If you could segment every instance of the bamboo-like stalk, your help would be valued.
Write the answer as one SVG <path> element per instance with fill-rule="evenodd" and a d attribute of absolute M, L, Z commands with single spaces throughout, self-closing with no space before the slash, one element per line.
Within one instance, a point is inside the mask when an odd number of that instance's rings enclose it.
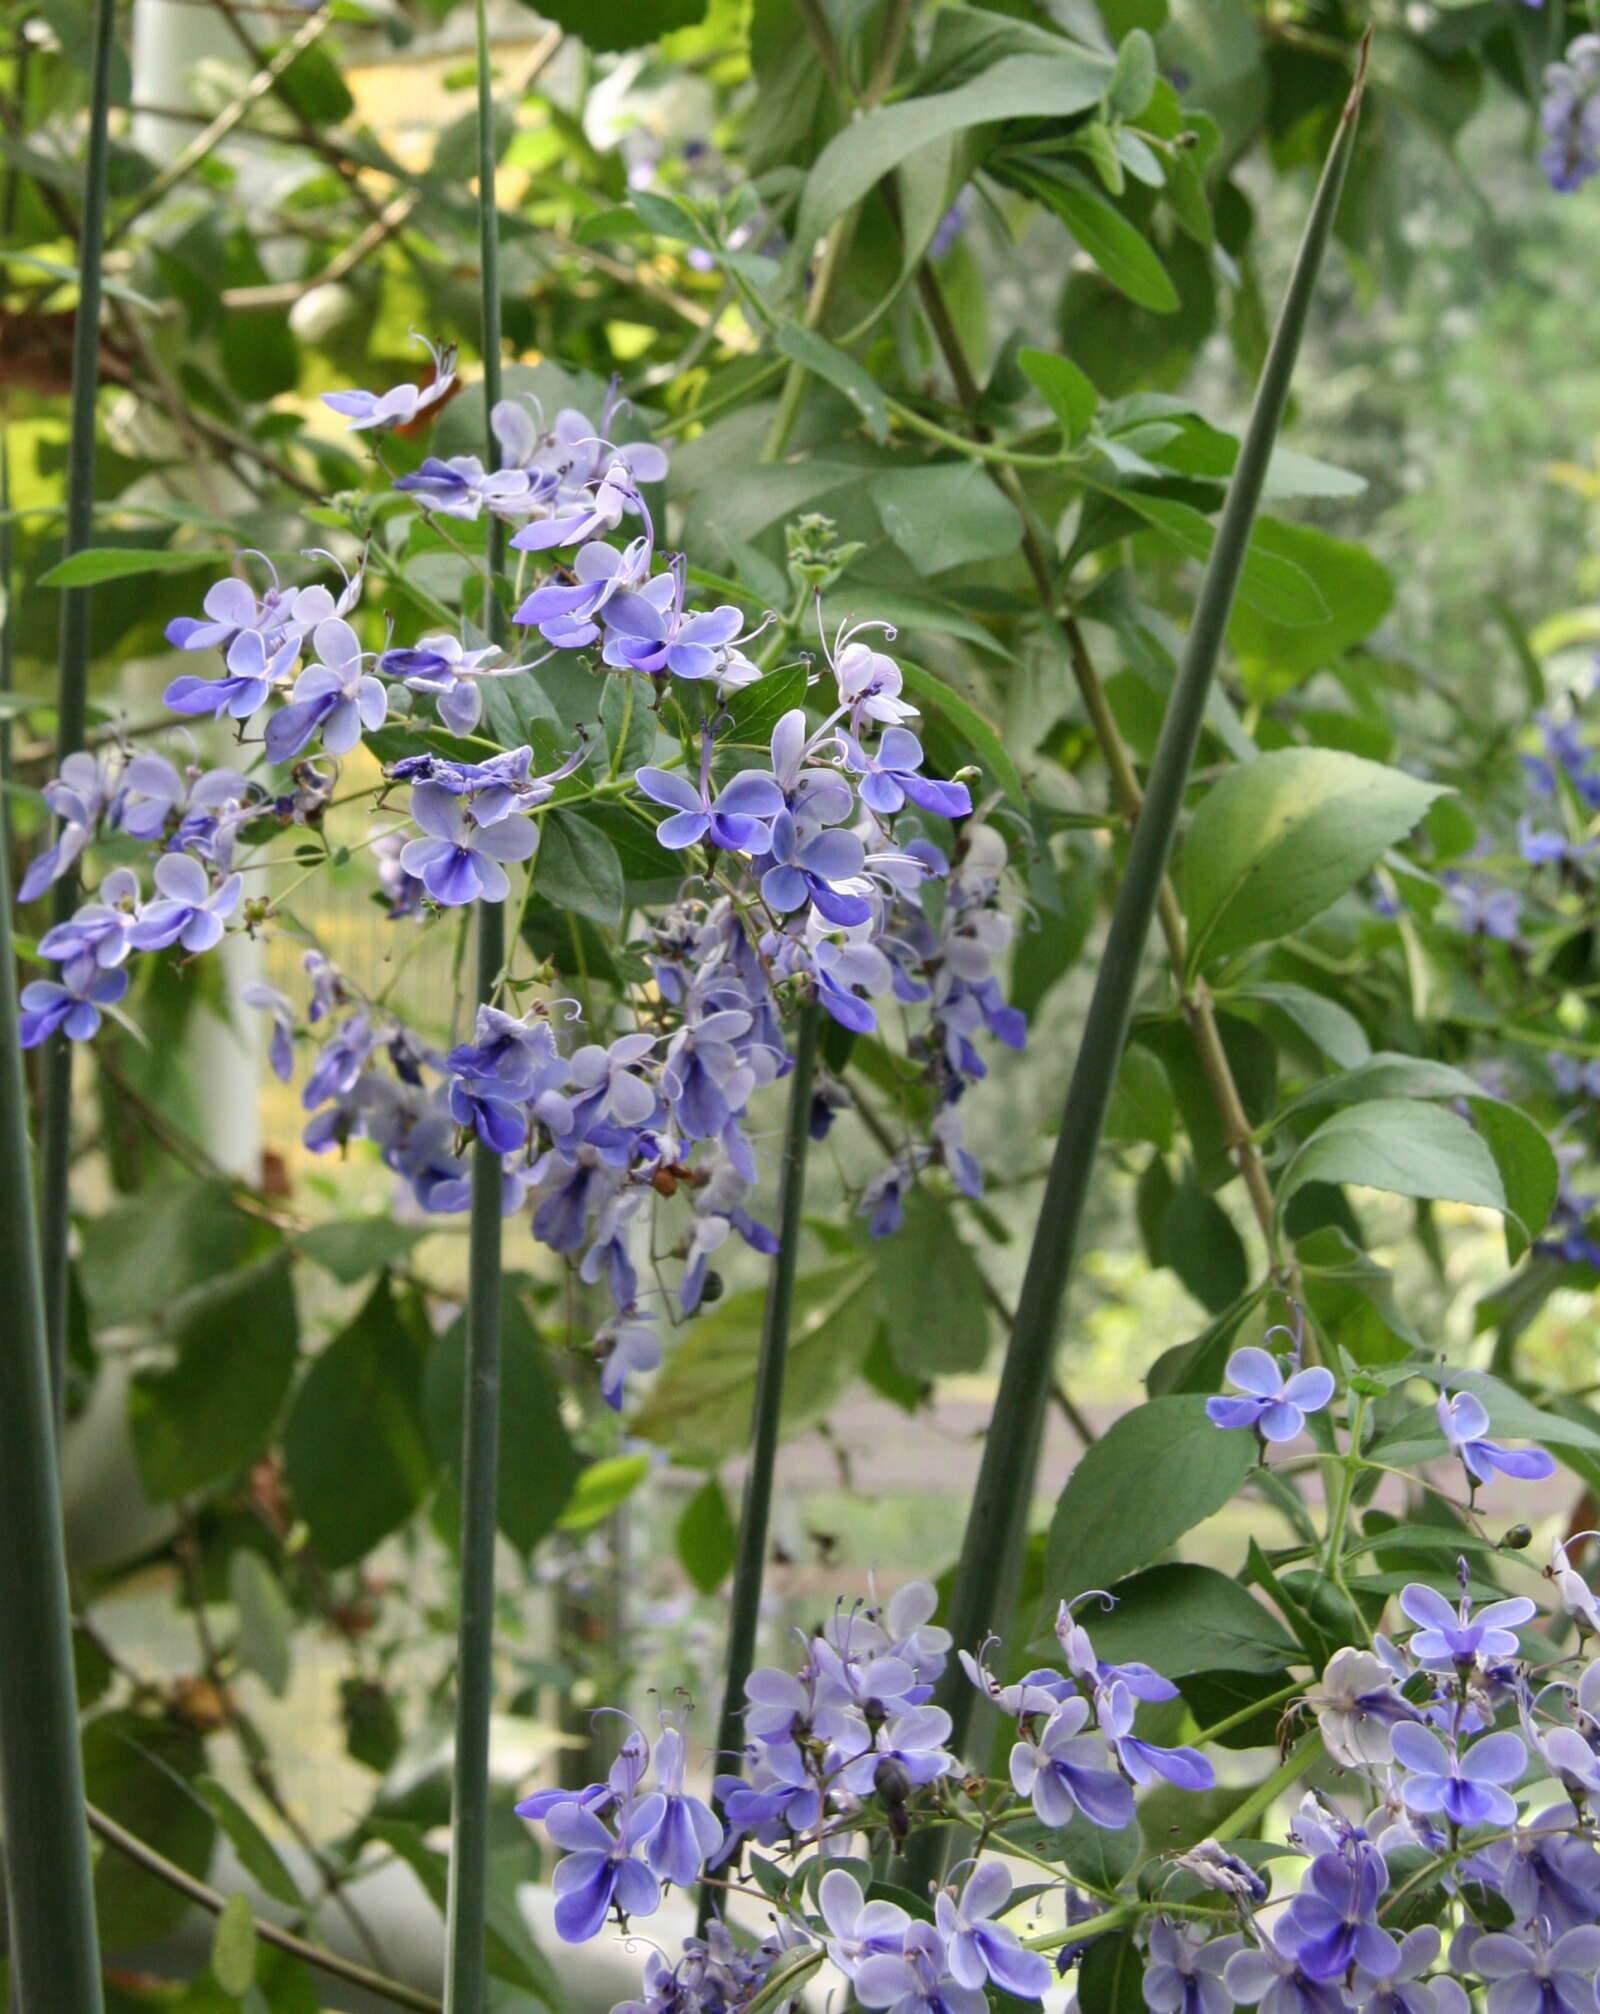
<path fill-rule="evenodd" d="M 0 1336 L 0 1811 L 6 1843 L 5 1870 L 10 1918 L 12 1983 L 20 2008 L 54 2014 L 101 2014 L 102 1997 L 83 1793 L 47 1338 L 30 1167 L 25 1091 L 18 1032 L 8 859 L 0 846 L 0 1273 L 8 1302 Z"/>
<path fill-rule="evenodd" d="M 63 558 L 92 544 L 103 251 L 109 151 L 109 89 L 114 46 L 115 0 L 96 0 L 90 80 L 89 120 L 83 201 L 79 227 L 79 295 L 73 334 L 71 410 Z M 64 1400 L 68 1294 L 68 1249 L 70 1204 L 72 1045 L 63 1034 L 53 1036 L 46 1052 L 40 1176 L 40 1260 L 52 1389 L 58 1421 Z M 86 730 L 90 588 L 62 590 L 58 670 L 57 762 L 83 747 Z M 69 872 L 55 885 L 54 916 L 58 922 L 70 917 L 76 902 L 77 875 Z"/>
<path fill-rule="evenodd" d="M 493 1690 L 493 1633 L 500 1390 L 502 1221 L 500 1156 L 475 1140 L 472 1159 L 460 1534 L 460 1578 L 451 1843 L 446 1920 L 445 2014 L 482 2014 L 486 2001 L 485 1925 L 488 1869 L 489 1730 Z M 486 0 L 476 0 L 476 30 L 482 349 L 488 467 L 496 466 L 497 447 L 487 419 L 501 393 L 501 344 L 492 80 Z M 504 905 L 480 901 L 477 907 L 476 998 L 492 1001 L 505 958 Z M 496 583 L 504 561 L 503 526 L 490 514 L 487 626 L 497 638 L 503 627 Z"/>
<path fill-rule="evenodd" d="M 1351 154 L 1365 73 L 1366 42 L 1357 75 L 1311 207 L 1238 458 L 1154 758 L 1073 1070 L 989 1428 L 951 1596 L 948 1620 L 957 1646 L 975 1647 L 998 1621 L 997 1593 L 1025 1539 L 1030 1495 L 1018 1480 L 1032 1476 L 1047 1402 L 1059 1318 L 1115 1076 L 1124 1047 L 1142 962 L 1263 483 Z M 977 1695 L 953 1665 L 940 1690 L 954 1721 L 953 1744 L 961 1743 Z"/>
<path fill-rule="evenodd" d="M 763 1583 L 788 1344 L 801 1231 L 813 1079 L 821 1009 L 813 1002 L 804 1006 L 798 1022 L 779 1175 L 779 1241 L 765 1303 L 753 1402 L 750 1451 L 741 1504 L 725 1660 L 724 1690 L 717 1730 L 715 1760 L 737 1774 L 743 1747 L 744 1686 L 753 1665 Z M 699 1908 L 701 1929 L 709 1918 L 712 1890 L 702 1885 Z"/>

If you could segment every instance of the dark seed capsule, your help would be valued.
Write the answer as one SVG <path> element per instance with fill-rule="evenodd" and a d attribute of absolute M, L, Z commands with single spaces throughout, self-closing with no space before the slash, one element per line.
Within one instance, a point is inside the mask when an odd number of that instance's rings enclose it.
<path fill-rule="evenodd" d="M 1533 1533 L 1531 1526 L 1524 1523 L 1512 1526 L 1504 1534 L 1500 1542 L 1502 1548 L 1516 1550 L 1526 1549 L 1532 1543 Z"/>
<path fill-rule="evenodd" d="M 701 1294 L 701 1303 L 708 1306 L 720 1300 L 724 1292 L 724 1282 L 721 1275 L 710 1270 L 705 1277 Z"/>

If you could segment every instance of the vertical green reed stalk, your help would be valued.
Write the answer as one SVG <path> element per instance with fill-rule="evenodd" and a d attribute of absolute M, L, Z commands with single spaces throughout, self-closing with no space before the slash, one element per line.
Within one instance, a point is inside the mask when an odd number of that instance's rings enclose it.
<path fill-rule="evenodd" d="M 11 1938 L 11 1989 L 19 2008 L 51 2014 L 101 2014 L 102 1999 L 78 1733 L 47 1340 L 29 1159 L 25 1092 L 18 1033 L 7 854 L 0 846 L 0 1279 L 6 1283 L 6 1318 L 0 1325 L 0 1819 L 3 1823 Z"/>
<path fill-rule="evenodd" d="M 1281 423 L 1292 375 L 1351 154 L 1365 74 L 1367 46 L 1363 41 L 1357 76 L 1313 201 L 1259 384 L 1151 768 L 1066 1099 L 951 1594 L 948 1622 L 957 1645 L 973 1649 L 1004 1617 L 998 1603 L 1024 1542 L 1059 1320 L 1114 1080 L 1124 1046 L 1144 951 L 1186 790 L 1207 700 L 1248 544 L 1271 449 Z M 960 1745 L 977 1696 L 954 1665 L 941 1687 L 941 1700 L 955 1722 L 951 1745 Z"/>
<path fill-rule="evenodd" d="M 765 1303 L 753 1403 L 750 1453 L 741 1504 L 725 1661 L 724 1690 L 717 1731 L 715 1759 L 737 1772 L 743 1743 L 744 1684 L 752 1668 L 759 1617 L 802 1216 L 815 1060 L 821 1009 L 812 1001 L 802 1009 L 798 1025 L 779 1175 L 779 1241 Z M 702 1884 L 699 1911 L 702 1931 L 710 1914 L 712 1888 Z"/>
<path fill-rule="evenodd" d="M 446 2014 L 482 2014 L 486 1993 L 485 1934 L 489 1809 L 489 1735 L 493 1688 L 494 1571 L 499 1447 L 502 1229 L 500 1157 L 479 1141 L 473 1142 L 460 1531 L 460 1581 L 451 1845 L 447 1908 Z M 482 351 L 488 467 L 496 466 L 498 448 L 487 419 L 501 394 L 501 328 L 495 183 L 495 127 L 486 0 L 476 0 L 476 35 Z M 506 955 L 504 905 L 479 901 L 476 918 L 477 1001 L 492 1001 Z M 496 641 L 505 633 L 498 584 L 504 561 L 503 528 L 490 513 L 486 627 Z"/>
<path fill-rule="evenodd" d="M 103 246 L 109 150 L 109 81 L 114 48 L 115 0 L 96 0 L 91 61 L 88 140 L 79 235 L 79 294 L 73 336 L 71 414 L 63 556 L 68 557 L 92 543 Z M 59 1033 L 51 1039 L 46 1054 L 40 1180 L 40 1255 L 53 1396 L 58 1421 L 64 1401 L 68 1296 L 68 1246 L 70 1219 L 72 1044 Z M 90 588 L 62 590 L 59 648 L 57 761 L 82 748 L 86 732 Z M 77 876 L 70 872 L 57 883 L 54 895 L 55 921 L 66 920 L 76 906 Z"/>

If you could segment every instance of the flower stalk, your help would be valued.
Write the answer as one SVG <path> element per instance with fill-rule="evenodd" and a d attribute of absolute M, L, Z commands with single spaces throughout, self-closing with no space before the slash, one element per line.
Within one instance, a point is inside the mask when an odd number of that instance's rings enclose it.
<path fill-rule="evenodd" d="M 0 1327 L 0 1653 L 0 1815 L 11 1849 L 5 1856 L 13 1982 L 20 2006 L 60 2014 L 101 2014 L 102 1997 L 80 1758 L 46 1323 L 33 1197 L 18 1024 L 7 849 L 0 847 L 0 1276 L 7 1284 L 8 1318 Z"/>
<path fill-rule="evenodd" d="M 487 1989 L 485 1934 L 488 1870 L 489 1735 L 493 1688 L 494 1573 L 499 1452 L 502 1223 L 501 1156 L 477 1138 L 472 1149 L 460 1532 L 460 1578 L 450 1861 L 447 1900 L 445 2014 L 483 2014 Z M 501 391 L 501 337 L 491 56 L 485 0 L 476 0 L 478 166 L 485 427 L 490 469 L 497 465 L 498 446 L 488 421 Z M 506 958 L 504 904 L 485 900 L 476 905 L 476 999 L 491 1001 Z M 490 518 L 486 624 L 496 642 L 504 631 L 497 582 L 504 565 L 504 528 Z"/>
<path fill-rule="evenodd" d="M 92 545 L 103 255 L 109 152 L 109 101 L 115 25 L 115 0 L 96 0 L 92 43 L 87 147 L 79 239 L 79 294 L 73 329 L 71 407 L 62 559 Z M 68 1249 L 70 1214 L 72 1044 L 60 1034 L 50 1041 L 46 1059 L 40 1170 L 40 1262 L 52 1390 L 57 1421 L 63 1412 L 68 1314 Z M 90 599 L 88 586 L 62 590 L 58 661 L 57 764 L 84 746 L 86 732 Z M 71 917 L 77 897 L 77 875 L 69 872 L 55 886 L 52 919 L 59 924 Z"/>
<path fill-rule="evenodd" d="M 779 1247 L 774 1259 L 764 1310 L 753 1401 L 750 1456 L 741 1503 L 725 1659 L 724 1689 L 716 1736 L 715 1760 L 737 1774 L 743 1747 L 742 1718 L 745 1682 L 753 1666 L 763 1581 L 789 1334 L 800 1241 L 814 1071 L 821 1009 L 812 1001 L 802 1009 L 797 1028 L 779 1175 Z M 712 1889 L 702 1883 L 699 1907 L 702 1928 L 709 1917 Z"/>
<path fill-rule="evenodd" d="M 950 1602 L 948 1622 L 958 1646 L 975 1646 L 997 1622 L 996 1593 L 1026 1534 L 1030 1493 L 1017 1481 L 1034 1473 L 1059 1320 L 1110 1098 L 1131 1017 L 1146 942 L 1154 920 L 1212 681 L 1241 572 L 1273 442 L 1277 434 L 1353 144 L 1363 82 L 1359 72 L 1311 208 L 1224 508 L 1148 780 L 1069 1088 L 989 1429 Z M 955 1718 L 954 1741 L 961 1742 L 975 1697 L 971 1689 L 947 1679 L 940 1701 Z"/>

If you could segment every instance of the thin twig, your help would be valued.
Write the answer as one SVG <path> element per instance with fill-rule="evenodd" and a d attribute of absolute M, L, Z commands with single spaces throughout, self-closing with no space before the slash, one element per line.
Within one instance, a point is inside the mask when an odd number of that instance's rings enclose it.
<path fill-rule="evenodd" d="M 333 1977 L 340 1978 L 398 2006 L 416 2010 L 418 2014 L 443 2014 L 442 2001 L 427 1993 L 318 1946 L 258 1916 L 252 1922 L 258 1939 Z M 213 1915 L 221 1915 L 230 1899 L 167 1859 L 91 1803 L 86 1808 L 89 1828 L 127 1859 Z"/>

